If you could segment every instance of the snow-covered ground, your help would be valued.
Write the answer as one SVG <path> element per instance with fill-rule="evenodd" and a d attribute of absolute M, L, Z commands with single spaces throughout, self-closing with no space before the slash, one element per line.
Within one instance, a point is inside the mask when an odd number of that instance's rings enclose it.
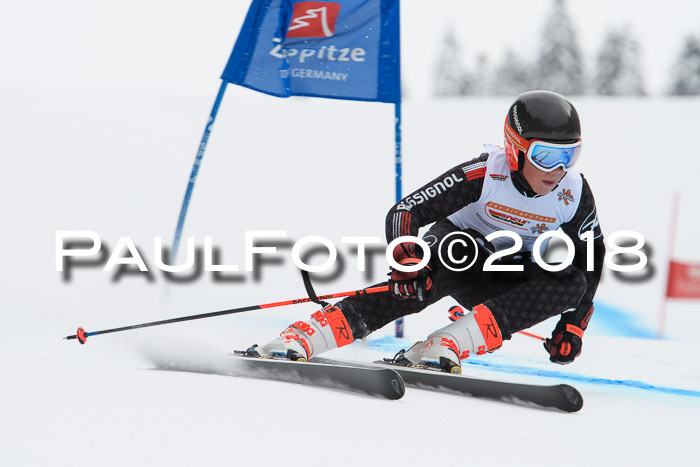
<path fill-rule="evenodd" d="M 695 355 L 699 302 L 669 303 L 665 340 L 646 338 L 655 334 L 665 282 L 671 200 L 676 190 L 683 195 L 674 255 L 689 261 L 700 261 L 700 225 L 694 209 L 699 193 L 695 179 L 700 163 L 692 144 L 700 101 L 653 98 L 643 100 L 576 98 L 584 127 L 585 146 L 581 167 L 595 192 L 603 231 L 637 230 L 652 244 L 653 279 L 634 284 L 625 283 L 607 270 L 599 291 L 597 312 L 585 337 L 583 356 L 567 367 L 551 365 L 537 340 L 517 335 L 495 354 L 469 360 L 464 373 L 497 379 L 574 384 L 586 398 L 583 411 L 572 415 L 409 389 L 402 401 L 392 402 L 335 391 L 231 377 L 149 370 L 155 360 L 184 358 L 206 365 L 233 349 L 268 340 L 290 322 L 307 317 L 316 307 L 299 305 L 90 338 L 85 346 L 61 339 L 81 325 L 90 331 L 222 309 L 303 297 L 304 288 L 286 247 L 279 250 L 280 264 L 263 264 L 259 280 L 242 273 L 243 281 L 216 283 L 209 274 L 183 284 L 168 282 L 153 261 L 153 236 L 170 243 L 190 167 L 215 90 L 210 95 L 17 86 L 0 88 L 0 148 L 6 173 L 0 186 L 3 254 L 0 275 L 0 375 L 0 465 L 281 465 L 419 465 L 448 462 L 518 465 L 666 465 L 697 465 L 696 432 L 700 418 L 700 366 Z M 334 241 L 346 259 L 346 268 L 336 281 L 316 284 L 318 293 L 353 290 L 383 279 L 385 266 L 380 256 L 373 260 L 374 274 L 360 273 L 341 236 L 383 236 L 384 214 L 393 202 L 393 109 L 387 105 L 303 99 L 284 101 L 233 88 L 228 93 L 202 166 L 185 231 L 201 244 L 208 235 L 223 252 L 222 262 L 244 265 L 244 231 L 285 229 L 290 240 L 317 234 Z M 409 102 L 404 105 L 405 192 L 480 152 L 482 142 L 500 142 L 502 121 L 510 99 L 475 99 L 449 102 Z M 111 250 L 122 235 L 131 237 L 154 272 L 117 277 L 96 267 L 74 268 L 69 282 L 55 268 L 55 231 L 93 230 Z M 331 357 L 364 361 L 387 355 L 445 324 L 449 299 L 406 321 L 407 339 L 396 343 L 387 327 L 366 341 L 332 352 Z M 533 329 L 548 335 L 552 321 Z"/>
<path fill-rule="evenodd" d="M 331 390 L 233 377 L 152 370 L 158 362 L 183 360 L 206 368 L 220 363 L 232 349 L 267 341 L 289 323 L 307 317 L 316 307 L 306 304 L 89 338 L 85 346 L 61 339 L 82 326 L 91 331 L 211 311 L 303 297 L 305 292 L 286 243 L 279 248 L 278 263 L 264 263 L 255 274 L 218 282 L 207 272 L 188 282 L 171 282 L 154 266 L 153 237 L 171 241 L 189 173 L 224 64 L 249 2 L 70 2 L 17 2 L 0 17 L 0 157 L 4 168 L 0 196 L 0 467 L 99 465 L 235 466 L 453 465 L 697 465 L 700 452 L 696 439 L 700 418 L 700 365 L 696 357 L 700 301 L 668 303 L 665 340 L 655 339 L 663 302 L 668 258 L 700 263 L 697 175 L 700 165 L 695 139 L 700 100 L 651 97 L 643 100 L 574 98 L 583 121 L 584 151 L 580 166 L 595 192 L 603 231 L 638 230 L 651 248 L 648 278 L 632 284 L 605 270 L 582 356 L 565 368 L 550 364 L 539 342 L 518 334 L 495 354 L 467 360 L 465 374 L 505 380 L 573 384 L 586 399 L 582 412 L 568 414 L 410 389 L 402 400 L 393 402 Z M 286 230 L 289 241 L 315 234 L 335 242 L 346 266 L 334 281 L 315 283 L 318 294 L 357 289 L 383 279 L 387 267 L 379 254 L 370 262 L 372 273 L 361 273 L 342 236 L 384 236 L 384 215 L 394 201 L 393 110 L 391 105 L 306 99 L 279 100 L 229 85 L 195 188 L 185 231 L 201 247 L 207 235 L 221 251 L 223 263 L 244 264 L 244 231 Z M 496 19 L 485 4 L 477 12 L 459 2 L 447 2 L 439 9 L 411 3 L 402 6 L 404 82 L 409 99 L 404 105 L 404 193 L 481 152 L 482 143 L 502 141 L 502 121 L 512 98 L 423 102 L 446 14 L 468 22 L 455 23 L 466 39 L 466 60 L 483 49 L 492 54 L 518 40 L 531 53 L 527 36 L 509 34 L 508 20 L 524 18 L 534 32 L 550 3 L 499 5 Z M 98 232 L 109 254 L 121 237 L 132 237 L 153 273 L 116 276 L 98 266 L 72 268 L 70 277 L 55 271 L 55 237 L 58 230 Z M 692 18 L 690 5 L 639 9 L 627 15 L 643 38 L 652 91 L 657 93 Z M 406 339 L 396 342 L 389 326 L 364 341 L 332 352 L 329 357 L 363 362 L 390 355 L 444 324 L 451 300 L 406 319 Z M 618 23 L 625 1 L 603 8 L 581 1 L 572 7 L 588 56 L 599 47 L 603 29 Z M 674 252 L 668 249 L 673 194 L 682 195 Z M 537 325 L 532 332 L 548 336 L 554 322 Z M 496 23 L 504 34 L 491 34 Z"/>

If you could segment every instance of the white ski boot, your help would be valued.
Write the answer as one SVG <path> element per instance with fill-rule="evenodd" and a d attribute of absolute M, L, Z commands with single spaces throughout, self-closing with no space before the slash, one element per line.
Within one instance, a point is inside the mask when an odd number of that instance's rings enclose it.
<path fill-rule="evenodd" d="M 298 321 L 283 331 L 278 338 L 260 347 L 251 350 L 260 357 L 287 359 L 295 361 L 308 361 L 312 355 L 316 355 L 326 351 L 352 343 L 354 339 L 348 323 L 341 310 L 333 305 L 312 314 L 309 322 Z"/>
<path fill-rule="evenodd" d="M 490 310 L 485 305 L 476 305 L 472 311 L 463 315 L 460 319 L 428 336 L 424 341 L 417 342 L 407 351 L 402 351 L 394 357 L 394 363 L 437 370 L 454 374 L 461 374 L 461 361 L 473 353 L 479 355 L 496 350 L 503 344 L 500 330 Z"/>

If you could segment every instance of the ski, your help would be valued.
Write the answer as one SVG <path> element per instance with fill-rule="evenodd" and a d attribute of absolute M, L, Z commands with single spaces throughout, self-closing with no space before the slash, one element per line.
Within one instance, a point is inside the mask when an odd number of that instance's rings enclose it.
<path fill-rule="evenodd" d="M 322 363 L 312 363 L 254 357 L 236 353 L 234 357 L 236 370 L 240 372 L 240 376 L 280 381 L 341 390 L 394 400 L 400 399 L 405 394 L 405 387 L 402 379 L 393 368 L 363 367 L 346 365 L 341 363 L 326 364 Z"/>
<path fill-rule="evenodd" d="M 552 408 L 567 412 L 576 412 L 582 409 L 583 403 L 583 397 L 577 389 L 567 384 L 549 385 L 538 385 L 507 382 L 469 377 L 462 375 L 454 375 L 433 370 L 412 368 L 384 361 L 375 362 L 371 365 L 342 362 L 320 358 L 312 358 L 311 361 L 328 364 L 356 365 L 360 367 L 384 367 L 389 366 L 401 376 L 406 386 L 421 389 L 457 394 L 526 406 L 533 406 L 543 408 Z"/>

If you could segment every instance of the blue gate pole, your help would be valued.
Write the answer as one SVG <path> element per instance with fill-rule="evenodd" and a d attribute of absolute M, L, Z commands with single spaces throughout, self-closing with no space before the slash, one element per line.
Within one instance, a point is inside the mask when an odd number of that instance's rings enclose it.
<path fill-rule="evenodd" d="M 397 204 L 402 198 L 402 148 L 401 125 L 401 103 L 399 102 L 395 104 L 395 180 L 396 200 Z M 395 338 L 404 338 L 404 318 L 399 318 L 395 323 Z"/>
<path fill-rule="evenodd" d="M 175 264 L 184 225 L 192 193 L 201 162 L 204 155 L 213 124 L 216 118 L 227 84 L 223 79 L 212 109 L 199 146 L 191 172 L 183 202 L 181 208 L 170 255 L 170 264 Z"/>

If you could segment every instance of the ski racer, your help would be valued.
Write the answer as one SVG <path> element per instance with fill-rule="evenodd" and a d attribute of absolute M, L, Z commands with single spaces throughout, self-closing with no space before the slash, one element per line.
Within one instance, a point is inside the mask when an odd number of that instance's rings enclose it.
<path fill-rule="evenodd" d="M 509 109 L 505 122 L 505 148 L 488 145 L 479 157 L 450 169 L 403 199 L 390 209 L 386 219 L 386 238 L 389 243 L 400 237 L 417 235 L 420 227 L 435 223 L 421 239 L 430 247 L 430 260 L 412 273 L 392 268 L 388 283 L 391 292 L 350 297 L 313 314 L 308 321 L 294 323 L 268 344 L 251 348 L 255 355 L 303 361 L 328 350 L 347 345 L 404 316 L 418 312 L 449 295 L 468 311 L 455 307 L 449 311 L 455 321 L 395 356 L 394 363 L 461 374 L 460 359 L 496 350 L 515 333 L 557 315 L 562 315 L 544 346 L 551 362 L 569 364 L 581 353 L 583 335 L 593 314 L 593 300 L 601 275 L 605 250 L 593 195 L 586 179 L 573 168 L 581 153 L 581 128 L 577 111 L 566 98 L 553 92 L 537 90 L 520 94 Z M 534 261 L 533 248 L 539 236 L 560 229 L 573 243 L 573 262 L 555 273 L 544 269 Z M 424 256 L 422 248 L 413 241 L 402 241 L 393 248 L 393 258 L 400 266 L 418 266 Z M 543 256 L 548 244 L 548 239 L 538 246 Z M 591 247 L 594 259 L 589 263 Z"/>

